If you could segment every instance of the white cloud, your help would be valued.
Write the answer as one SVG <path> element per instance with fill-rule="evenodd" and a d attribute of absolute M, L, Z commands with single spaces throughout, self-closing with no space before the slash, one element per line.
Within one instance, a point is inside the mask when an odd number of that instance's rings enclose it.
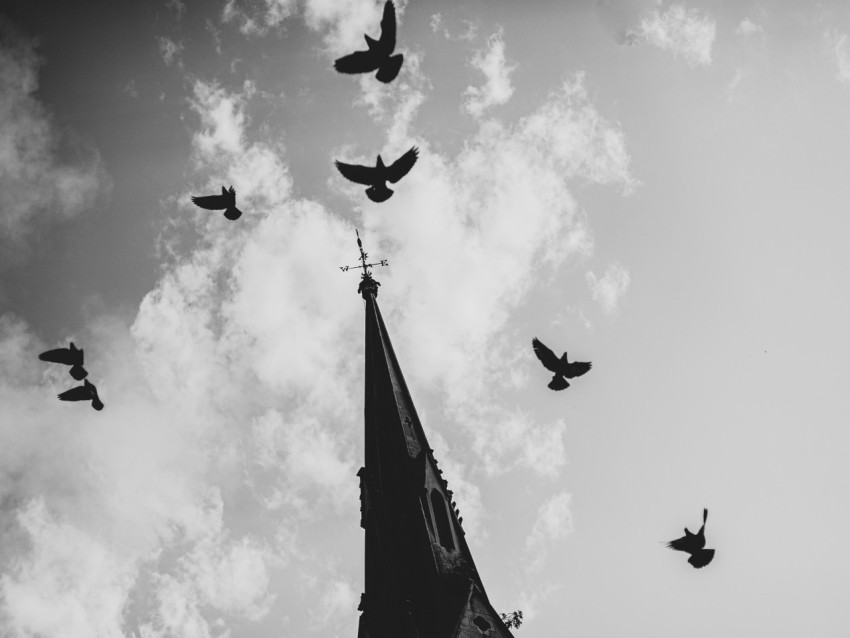
<path fill-rule="evenodd" d="M 563 539 L 574 531 L 571 509 L 572 495 L 566 492 L 562 492 L 551 497 L 544 502 L 539 509 L 537 517 L 530 533 L 525 542 L 525 551 L 529 556 L 527 567 L 527 572 L 532 573 L 538 571 L 543 566 L 548 550 L 548 546 L 554 541 Z"/>
<path fill-rule="evenodd" d="M 180 67 L 182 67 L 182 61 L 180 57 L 183 53 L 184 47 L 183 43 L 175 41 L 165 36 L 159 36 L 157 39 L 160 55 L 167 66 L 171 66 L 175 62 Z"/>
<path fill-rule="evenodd" d="M 607 122 L 589 101 L 582 74 L 552 93 L 538 109 L 512 126 L 487 119 L 455 159 L 442 156 L 424 140 L 415 138 L 407 126 L 391 126 L 388 144 L 395 154 L 416 141 L 422 151 L 416 167 L 398 184 L 395 196 L 379 206 L 366 205 L 365 225 L 374 255 L 389 258 L 393 268 L 380 278 L 393 290 L 393 333 L 408 336 L 398 340 L 406 371 L 420 387 L 437 387 L 444 394 L 447 417 L 470 435 L 476 460 L 488 472 L 504 471 L 518 465 L 551 476 L 563 465 L 563 423 L 540 424 L 500 401 L 495 389 L 511 384 L 512 374 L 504 365 L 516 348 L 515 337 L 503 333 L 507 322 L 537 278 L 571 259 L 581 259 L 593 250 L 586 218 L 570 192 L 570 182 L 614 184 L 628 192 L 638 185 L 629 172 L 629 158 L 621 130 Z M 356 188 L 352 194 L 362 201 L 362 191 Z M 445 258 L 434 259 L 436 250 Z"/>
<path fill-rule="evenodd" d="M 707 66 L 711 64 L 712 47 L 716 34 L 716 24 L 714 19 L 706 12 L 674 4 L 663 12 L 655 10 L 642 18 L 638 27 L 629 30 L 626 35 L 626 43 L 631 44 L 647 43 L 682 56 L 690 66 Z"/>
<path fill-rule="evenodd" d="M 752 21 L 748 18 L 744 18 L 739 24 L 736 29 L 736 33 L 740 35 L 747 36 L 759 33 L 764 33 L 764 27 Z"/>
<path fill-rule="evenodd" d="M 4 258 L 10 258 L 10 251 L 23 249 L 27 238 L 39 224 L 73 218 L 92 206 L 97 196 L 108 184 L 98 153 L 93 149 L 74 144 L 72 150 L 79 159 L 68 163 L 59 159 L 59 151 L 67 141 L 47 110 L 35 96 L 38 85 L 38 71 L 41 61 L 35 52 L 33 43 L 17 35 L 8 27 L 0 27 L 3 37 L 0 46 L 0 136 L 0 248 Z"/>
<path fill-rule="evenodd" d="M 296 0 L 228 0 L 222 9 L 221 22 L 226 23 L 237 22 L 240 32 L 248 36 L 264 36 L 271 30 L 279 28 L 285 20 L 297 11 L 297 5 Z"/>
<path fill-rule="evenodd" d="M 827 32 L 824 36 L 836 65 L 836 76 L 839 81 L 846 83 L 850 83 L 850 43 L 847 34 L 834 30 Z"/>
<path fill-rule="evenodd" d="M 505 56 L 505 43 L 503 37 L 503 31 L 500 29 L 488 39 L 488 48 L 484 51 L 477 51 L 470 64 L 485 75 L 485 83 L 482 87 L 468 86 L 464 94 L 465 98 L 464 109 L 474 117 L 480 117 L 484 111 L 494 106 L 507 103 L 513 93 L 513 87 L 510 80 L 510 75 L 516 67 L 507 64 Z"/>
<path fill-rule="evenodd" d="M 612 263 L 606 270 L 604 275 L 600 278 L 590 271 L 586 272 L 586 280 L 595 301 L 599 302 L 606 314 L 611 314 L 616 311 L 620 300 L 627 290 L 630 283 L 630 275 L 629 270 L 617 263 Z"/>

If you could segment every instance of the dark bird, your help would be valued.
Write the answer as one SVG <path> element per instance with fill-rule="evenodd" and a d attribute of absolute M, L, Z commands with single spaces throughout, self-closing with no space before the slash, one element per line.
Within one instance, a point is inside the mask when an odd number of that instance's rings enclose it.
<path fill-rule="evenodd" d="M 95 386 L 86 379 L 84 385 L 75 387 L 59 394 L 58 398 L 63 401 L 80 401 L 91 400 L 91 404 L 94 409 L 99 411 L 103 409 L 104 405 L 100 400 Z"/>
<path fill-rule="evenodd" d="M 363 35 L 368 45 L 368 50 L 355 52 L 337 59 L 333 65 L 338 72 L 348 74 L 368 73 L 377 70 L 376 78 L 383 83 L 389 83 L 397 76 L 403 61 L 403 54 L 392 55 L 396 45 L 396 19 L 395 8 L 392 0 L 388 0 L 385 4 L 381 24 L 381 36 L 377 41 L 367 35 Z"/>
<path fill-rule="evenodd" d="M 205 196 L 192 196 L 191 198 L 193 203 L 201 208 L 209 210 L 224 210 L 224 216 L 230 220 L 236 220 L 243 214 L 236 206 L 236 194 L 232 185 L 228 191 L 222 186 L 221 191 L 221 195 Z"/>
<path fill-rule="evenodd" d="M 39 359 L 43 361 L 63 364 L 72 366 L 69 371 L 70 375 L 76 380 L 82 380 L 88 375 L 87 371 L 83 368 L 84 356 L 84 351 L 77 348 L 73 342 L 70 342 L 69 348 L 60 348 L 47 351 L 39 355 Z"/>
<path fill-rule="evenodd" d="M 340 173 L 349 180 L 356 183 L 371 186 L 365 191 L 370 200 L 380 203 L 390 198 L 394 191 L 386 187 L 386 182 L 396 183 L 409 172 L 416 162 L 418 157 L 418 147 L 413 147 L 405 153 L 389 166 L 385 166 L 380 155 L 378 155 L 375 167 L 348 164 L 338 161 L 334 162 Z"/>
<path fill-rule="evenodd" d="M 696 534 L 691 533 L 687 528 L 684 528 L 685 536 L 669 542 L 667 546 L 672 549 L 685 552 L 690 554 L 688 561 L 694 568 L 701 568 L 710 563 L 713 558 L 715 553 L 715 549 L 704 549 L 706 542 L 704 531 L 707 518 L 707 509 L 704 509 L 703 520 L 703 525 Z"/>
<path fill-rule="evenodd" d="M 535 337 L 532 341 L 533 348 L 537 357 L 547 369 L 554 373 L 554 375 L 548 386 L 551 390 L 561 390 L 566 389 L 570 385 L 567 379 L 576 377 L 584 374 L 593 367 L 591 362 L 568 362 L 566 351 L 560 359 L 546 346 Z"/>

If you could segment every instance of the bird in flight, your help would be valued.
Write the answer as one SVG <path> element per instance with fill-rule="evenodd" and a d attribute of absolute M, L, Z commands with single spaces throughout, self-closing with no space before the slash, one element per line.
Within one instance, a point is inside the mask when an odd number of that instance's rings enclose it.
<path fill-rule="evenodd" d="M 58 348 L 44 352 L 39 355 L 39 359 L 43 361 L 58 363 L 71 366 L 69 373 L 76 380 L 82 380 L 88 375 L 87 371 L 83 368 L 84 356 L 84 351 L 77 348 L 73 342 L 70 342 L 69 348 Z"/>
<path fill-rule="evenodd" d="M 707 518 L 707 509 L 704 509 L 703 520 L 703 525 L 696 534 L 691 533 L 687 528 L 684 528 L 685 536 L 669 542 L 667 546 L 672 549 L 685 552 L 690 554 L 688 561 L 694 568 L 701 568 L 710 563 L 713 558 L 715 553 L 715 549 L 704 549 L 706 542 L 704 531 Z"/>
<path fill-rule="evenodd" d="M 559 358 L 546 346 L 535 337 L 532 341 L 533 348 L 536 355 L 546 369 L 550 370 L 554 375 L 548 386 L 551 390 L 564 390 L 570 385 L 567 379 L 576 377 L 584 374 L 593 367 L 591 362 L 568 362 L 566 352 Z"/>
<path fill-rule="evenodd" d="M 201 208 L 209 210 L 224 210 L 224 216 L 230 220 L 236 220 L 243 214 L 236 206 L 236 194 L 232 185 L 228 191 L 222 186 L 221 191 L 221 195 L 203 196 L 192 196 L 191 198 L 193 203 Z"/>
<path fill-rule="evenodd" d="M 397 76 L 403 61 L 403 54 L 392 55 L 396 45 L 396 15 L 393 0 L 389 0 L 384 4 L 383 16 L 381 22 L 381 35 L 378 41 L 364 34 L 369 50 L 355 52 L 337 59 L 333 65 L 338 72 L 348 74 L 368 73 L 377 70 L 376 78 L 383 83 L 389 83 Z"/>
<path fill-rule="evenodd" d="M 99 411 L 103 409 L 104 405 L 100 400 L 95 386 L 86 379 L 83 386 L 77 386 L 59 394 L 58 398 L 63 401 L 80 401 L 91 400 L 91 404 L 94 409 Z"/>
<path fill-rule="evenodd" d="M 385 166 L 380 155 L 377 156 L 376 165 L 373 167 L 349 164 L 338 161 L 335 162 L 337 168 L 344 177 L 353 182 L 370 186 L 365 191 L 370 200 L 380 203 L 390 198 L 394 191 L 386 187 L 386 182 L 396 183 L 409 172 L 416 162 L 418 157 L 418 147 L 413 147 L 405 153 L 389 166 Z"/>

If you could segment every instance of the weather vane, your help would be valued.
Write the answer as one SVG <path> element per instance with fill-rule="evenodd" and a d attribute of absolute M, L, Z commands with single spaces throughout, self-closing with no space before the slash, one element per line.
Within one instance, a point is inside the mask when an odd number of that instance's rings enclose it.
<path fill-rule="evenodd" d="M 357 241 L 360 252 L 360 258 L 361 264 L 358 266 L 341 266 L 340 269 L 342 272 L 346 272 L 353 268 L 360 268 L 364 271 L 361 276 L 363 278 L 371 277 L 370 267 L 381 266 L 388 266 L 388 260 L 383 259 L 376 263 L 366 263 L 368 255 L 363 249 L 362 242 L 359 236 L 359 231 L 355 229 L 357 236 Z"/>

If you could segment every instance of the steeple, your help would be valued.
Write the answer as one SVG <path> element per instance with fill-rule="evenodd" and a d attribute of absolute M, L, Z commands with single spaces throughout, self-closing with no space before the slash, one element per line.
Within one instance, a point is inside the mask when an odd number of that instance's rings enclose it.
<path fill-rule="evenodd" d="M 358 638 L 478 638 L 482 636 L 508 638 L 512 636 L 490 603 L 469 549 L 449 484 L 444 478 L 417 414 L 376 300 L 379 285 L 365 267 L 365 254 L 361 247 L 363 272 L 358 290 L 365 302 L 365 466 L 359 470 L 361 494 L 361 525 L 365 530 L 365 591 L 361 600 Z"/>

